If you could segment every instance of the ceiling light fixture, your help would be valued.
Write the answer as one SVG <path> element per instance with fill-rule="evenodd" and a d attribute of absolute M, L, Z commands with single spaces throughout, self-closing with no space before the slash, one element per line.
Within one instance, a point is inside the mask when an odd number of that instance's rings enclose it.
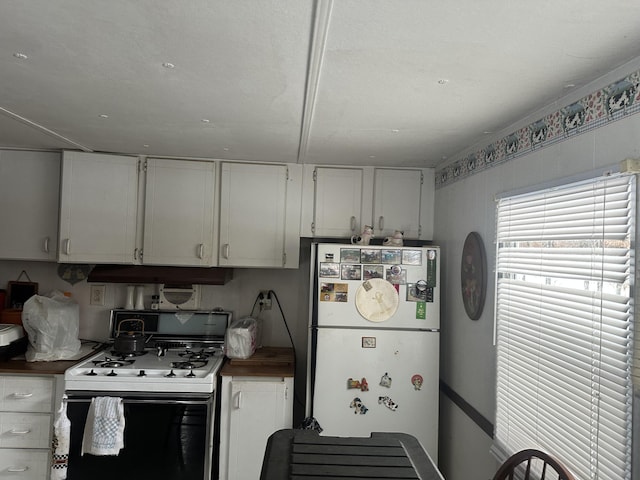
<path fill-rule="evenodd" d="M 398 129 L 392 129 L 391 132 L 394 133 L 399 133 L 400 130 Z"/>
<path fill-rule="evenodd" d="M 103 119 L 109 118 L 109 115 L 105 114 L 100 114 L 99 117 L 101 118 L 105 118 Z"/>
<path fill-rule="evenodd" d="M 205 118 L 204 118 L 200 121 L 203 123 L 210 123 L 210 120 Z"/>
<path fill-rule="evenodd" d="M 14 52 L 13 55 L 14 57 L 19 59 L 23 59 L 23 60 L 28 58 L 28 56 L 24 54 L 19 52 Z"/>
<path fill-rule="evenodd" d="M 171 69 L 175 68 L 175 64 L 168 62 L 163 62 L 162 65 L 164 68 Z"/>

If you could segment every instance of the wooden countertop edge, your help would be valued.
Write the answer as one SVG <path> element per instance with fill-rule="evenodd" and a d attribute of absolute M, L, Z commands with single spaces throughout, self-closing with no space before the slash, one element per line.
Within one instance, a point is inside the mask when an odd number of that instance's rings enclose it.
<path fill-rule="evenodd" d="M 268 377 L 294 377 L 295 370 L 293 365 L 285 365 L 281 366 L 277 365 L 250 365 L 244 366 L 232 365 L 227 363 L 222 369 L 220 373 L 221 376 L 245 376 Z"/>
<path fill-rule="evenodd" d="M 58 375 L 64 374 L 65 371 L 70 368 L 106 347 L 94 349 L 82 358 L 75 360 L 68 360 L 28 362 L 25 360 L 11 360 L 0 361 L 0 374 L 4 374 L 9 373 L 13 374 Z"/>

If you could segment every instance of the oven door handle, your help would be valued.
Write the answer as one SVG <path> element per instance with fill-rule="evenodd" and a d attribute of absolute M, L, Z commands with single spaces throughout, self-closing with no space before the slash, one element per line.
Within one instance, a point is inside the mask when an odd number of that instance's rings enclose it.
<path fill-rule="evenodd" d="M 157 404 L 186 405 L 195 405 L 208 403 L 210 399 L 131 399 L 123 398 L 123 404 Z M 66 403 L 90 403 L 93 397 L 91 398 L 77 398 L 69 397 Z"/>

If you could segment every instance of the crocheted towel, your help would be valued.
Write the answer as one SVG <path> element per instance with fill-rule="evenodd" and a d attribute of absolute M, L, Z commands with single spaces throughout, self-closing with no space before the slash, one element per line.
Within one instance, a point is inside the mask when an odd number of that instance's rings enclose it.
<path fill-rule="evenodd" d="M 93 397 L 91 403 L 86 420 L 83 438 L 81 455 L 87 454 L 98 455 L 118 455 L 120 451 L 124 446 L 124 432 L 125 424 L 123 402 L 121 398 L 117 397 Z"/>
<path fill-rule="evenodd" d="M 51 480 L 65 480 L 67 476 L 68 459 L 70 440 L 70 422 L 67 416 L 67 397 L 64 395 L 61 404 L 54 421 L 53 428 L 52 447 Z"/>

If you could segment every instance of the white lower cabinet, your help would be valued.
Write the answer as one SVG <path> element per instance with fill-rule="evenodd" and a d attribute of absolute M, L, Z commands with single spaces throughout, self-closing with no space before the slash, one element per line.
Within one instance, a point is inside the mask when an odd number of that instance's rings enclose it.
<path fill-rule="evenodd" d="M 53 414 L 56 395 L 56 380 L 54 376 L 18 375 L 0 375 L 0 479 L 6 478 L 24 480 L 48 480 L 50 475 Z"/>
<path fill-rule="evenodd" d="M 293 405 L 293 377 L 260 377 L 222 376 L 220 428 L 219 480 L 255 480 L 259 478 L 268 437 L 278 430 L 292 427 Z"/>

